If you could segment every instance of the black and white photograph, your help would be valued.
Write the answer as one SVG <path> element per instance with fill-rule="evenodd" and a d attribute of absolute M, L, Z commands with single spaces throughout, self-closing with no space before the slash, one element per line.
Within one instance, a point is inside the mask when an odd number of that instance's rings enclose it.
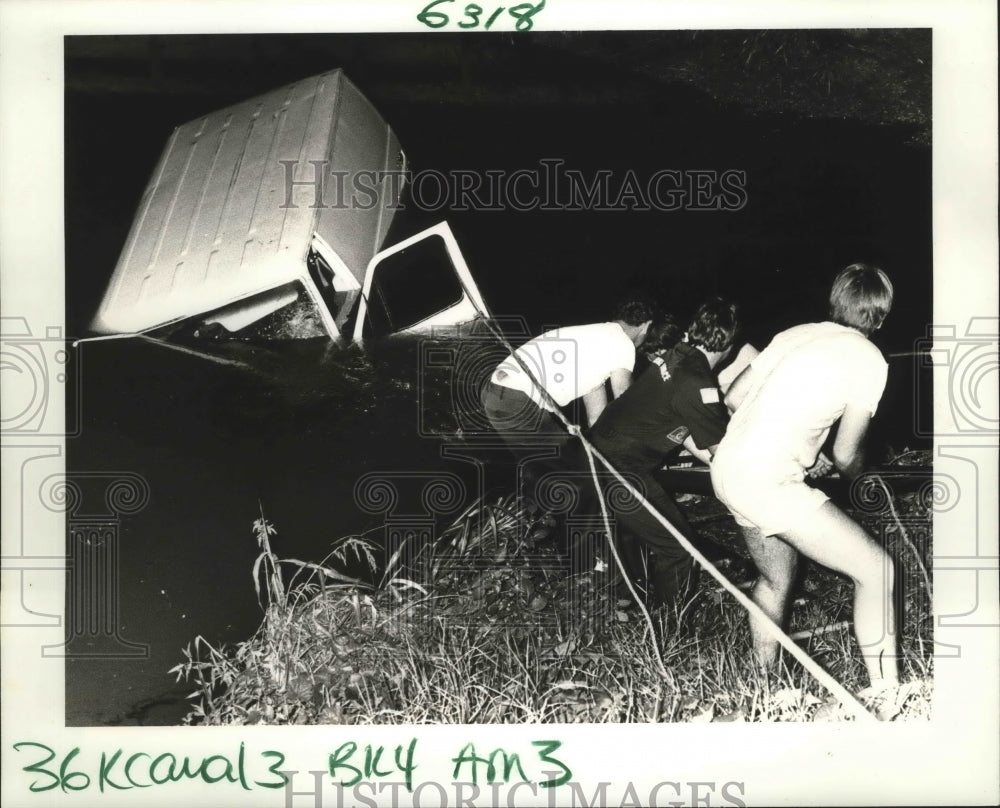
<path fill-rule="evenodd" d="M 698 14 L 579 17 L 553 0 L 515 4 L 387 3 L 384 11 L 267 4 L 149 3 L 150 17 L 99 1 L 56 24 L 6 0 L 0 11 L 49 50 L 18 48 L 3 61 L 3 156 L 4 793 L 9 802 L 149 799 L 198 805 L 520 805 L 987 804 L 997 796 L 997 466 L 996 111 L 996 39 L 974 25 L 996 11 L 974 2 L 948 22 L 942 10 L 863 16 L 735 11 L 723 22 Z M 916 754 L 932 755 L 942 768 L 896 782 Z M 803 770 L 819 765 L 837 784 L 818 792 Z M 982 71 L 968 84 L 953 74 L 964 59 Z M 33 174 L 29 162 L 55 149 L 60 159 Z"/>
<path fill-rule="evenodd" d="M 132 469 L 136 514 L 122 517 L 113 555 L 80 533 L 81 575 L 109 563 L 120 594 L 114 635 L 105 635 L 82 576 L 69 578 L 70 624 L 83 626 L 67 656 L 67 723 L 194 721 L 250 723 L 806 720 L 838 709 L 792 661 L 772 679 L 753 664 L 745 613 L 660 524 L 638 524 L 626 489 L 608 491 L 628 513 L 624 522 L 606 502 L 622 567 L 606 552 L 601 506 L 585 458 L 530 397 L 529 372 L 568 409 L 599 385 L 605 400 L 567 414 L 621 470 L 640 474 L 645 498 L 661 504 L 737 587 L 754 582 L 754 559 L 712 488 L 708 466 L 683 446 L 689 433 L 702 451 L 720 444 L 728 416 L 710 366 L 746 360 L 791 326 L 825 320 L 836 272 L 859 262 L 893 271 L 878 364 L 866 466 L 889 471 L 836 493 L 902 572 L 897 601 L 879 591 L 872 633 L 895 605 L 905 712 L 927 716 L 933 689 L 930 558 L 931 434 L 929 380 L 915 351 L 932 311 L 929 29 L 465 34 L 70 37 L 66 38 L 66 238 L 89 247 L 67 255 L 67 329 L 116 337 L 79 344 L 79 436 L 67 440 L 68 480 L 83 476 L 76 510 L 91 514 L 113 478 L 94 469 Z M 782 609 L 803 648 L 857 692 L 869 685 L 851 629 L 858 584 L 805 564 Z M 830 379 L 829 409 L 866 381 L 861 367 L 801 368 L 786 396 Z M 670 387 L 638 387 L 637 355 L 657 376 L 686 357 L 681 383 L 715 396 L 689 411 Z M 506 347 L 540 335 L 524 368 L 508 361 Z M 691 329 L 726 331 L 693 357 Z M 608 336 L 557 329 L 620 320 Z M 618 369 L 636 379 L 636 389 L 603 390 Z M 854 578 L 888 574 L 881 555 L 869 569 L 840 568 Z M 771 461 L 759 450 L 738 473 L 751 476 Z M 910 529 L 892 523 L 885 484 Z M 494 366 L 508 368 L 516 386 L 494 385 Z M 670 463 L 682 469 L 663 481 L 645 477 Z M 154 634 L 145 663 L 127 659 Z"/>

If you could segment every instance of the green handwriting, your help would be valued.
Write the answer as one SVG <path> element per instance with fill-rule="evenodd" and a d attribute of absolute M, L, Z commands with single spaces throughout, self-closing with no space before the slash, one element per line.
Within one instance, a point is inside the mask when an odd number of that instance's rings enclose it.
<path fill-rule="evenodd" d="M 538 0 L 537 3 L 524 2 L 511 7 L 497 6 L 492 8 L 486 19 L 482 30 L 489 30 L 506 9 L 508 16 L 515 20 L 514 30 L 525 32 L 532 29 L 534 17 L 545 8 L 546 0 Z M 428 27 L 436 29 L 446 27 L 451 21 L 449 15 L 435 8 L 455 2 L 455 0 L 433 0 L 416 15 L 417 20 Z M 462 9 L 463 15 L 457 18 L 456 26 L 460 29 L 469 30 L 479 27 L 486 9 L 477 3 L 469 3 Z"/>
<path fill-rule="evenodd" d="M 453 771 L 453 779 L 459 782 L 464 766 L 469 780 L 474 784 L 478 784 L 480 780 L 480 771 L 484 774 L 486 783 L 509 782 L 515 773 L 521 782 L 532 782 L 525 771 L 520 754 L 509 752 L 499 747 L 486 754 L 477 754 L 475 743 L 466 743 L 452 761 L 455 765 Z M 561 748 L 562 742 L 555 740 L 531 741 L 535 748 L 538 761 L 556 766 L 563 772 L 557 777 L 539 781 L 541 787 L 556 787 L 570 781 L 572 773 L 568 766 L 550 754 Z M 545 772 L 553 775 L 558 772 Z"/>
<path fill-rule="evenodd" d="M 413 738 L 405 749 L 405 754 L 403 745 L 396 745 L 393 757 L 395 769 L 390 761 L 383 764 L 382 757 L 386 749 L 382 746 L 365 745 L 364 750 L 364 760 L 355 764 L 350 762 L 359 746 L 352 741 L 342 744 L 328 756 L 328 769 L 331 778 L 336 779 L 338 769 L 346 770 L 350 775 L 348 779 L 339 781 L 341 786 L 350 787 L 373 777 L 386 777 L 400 770 L 405 776 L 405 784 L 408 791 L 412 791 L 412 776 L 415 768 L 414 757 L 417 739 Z"/>
<path fill-rule="evenodd" d="M 125 757 L 125 751 L 119 748 L 112 752 L 102 751 L 96 770 L 88 774 L 78 759 L 81 749 L 75 747 L 59 759 L 58 752 L 45 744 L 28 741 L 14 744 L 13 750 L 26 753 L 35 750 L 39 759 L 22 767 L 23 771 L 36 776 L 29 786 L 31 792 L 46 792 L 57 788 L 66 793 L 86 790 L 95 784 L 98 791 L 115 790 L 119 791 L 163 785 L 184 780 L 199 780 L 207 784 L 223 782 L 238 784 L 245 790 L 252 790 L 248 777 L 245 745 L 241 743 L 235 759 L 222 755 L 213 755 L 202 758 L 176 755 L 168 752 L 155 756 L 151 753 L 138 752 Z M 278 770 L 285 762 L 284 753 L 267 749 L 261 753 L 262 758 L 274 760 L 266 769 L 278 779 L 253 781 L 254 785 L 265 788 L 283 788 L 288 779 Z"/>

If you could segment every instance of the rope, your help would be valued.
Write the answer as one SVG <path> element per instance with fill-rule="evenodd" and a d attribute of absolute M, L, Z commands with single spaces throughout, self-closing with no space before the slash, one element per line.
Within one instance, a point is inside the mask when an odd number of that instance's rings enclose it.
<path fill-rule="evenodd" d="M 75 340 L 71 343 L 71 347 L 75 348 L 84 343 L 97 342 L 120 339 L 135 338 L 140 336 L 146 332 L 127 332 L 81 338 Z"/>
<path fill-rule="evenodd" d="M 897 358 L 921 356 L 929 356 L 932 352 L 928 349 L 919 349 L 921 350 L 903 351 L 893 352 L 885 354 L 887 358 Z"/>
<path fill-rule="evenodd" d="M 774 639 L 794 657 L 829 691 L 838 698 L 847 710 L 861 720 L 875 721 L 876 719 L 854 696 L 798 646 L 791 639 L 758 605 L 729 580 L 706 558 L 657 510 L 604 458 L 596 448 L 588 445 L 587 450 L 595 455 L 613 475 L 681 545 L 737 602 L 762 623 Z"/>
<path fill-rule="evenodd" d="M 181 345 L 150 337 L 144 334 L 138 334 L 137 337 L 147 342 L 154 344 L 182 353 L 200 358 L 220 365 L 238 367 L 250 370 L 252 368 L 247 364 L 238 360 L 233 360 L 215 356 L 204 352 L 185 347 Z"/>
<path fill-rule="evenodd" d="M 514 360 L 527 375 L 533 387 L 550 406 L 550 411 L 563 426 L 571 436 L 579 438 L 586 452 L 595 489 L 600 505 L 605 528 L 605 538 L 611 555 L 634 600 L 638 606 L 649 631 L 651 649 L 661 675 L 667 679 L 672 678 L 664 663 L 660 649 L 657 643 L 654 626 L 651 615 L 635 589 L 614 544 L 606 503 L 592 455 L 596 450 L 584 436 L 579 425 L 573 423 L 563 414 L 556 401 L 540 383 L 526 363 L 517 353 L 510 343 L 494 324 L 491 317 L 485 316 L 484 322 L 492 334 L 509 352 Z"/>
<path fill-rule="evenodd" d="M 203 359 L 221 365 L 252 369 L 247 363 L 236 360 L 227 359 L 149 336 L 150 329 L 146 331 L 110 334 L 81 338 L 73 341 L 70 346 L 75 348 L 84 343 L 99 342 L 112 340 L 131 339 L 138 339 L 176 351 Z"/>
<path fill-rule="evenodd" d="M 661 674 L 669 679 L 669 673 L 664 664 L 656 640 L 651 617 L 632 587 L 631 581 L 614 546 L 606 505 L 593 457 L 597 458 L 626 489 L 681 545 L 734 599 L 759 621 L 779 644 L 803 665 L 819 683 L 838 699 L 850 714 L 863 721 L 878 721 L 875 717 L 845 688 L 797 645 L 789 637 L 760 607 L 734 585 L 706 558 L 657 510 L 618 471 L 584 436 L 579 426 L 569 421 L 548 392 L 539 382 L 525 362 L 518 355 L 504 335 L 496 327 L 487 315 L 483 320 L 494 337 L 500 341 L 529 378 L 534 388 L 550 406 L 552 413 L 571 435 L 579 438 L 587 454 L 593 481 L 600 503 L 610 552 L 637 602 L 649 629 L 655 655 Z"/>
<path fill-rule="evenodd" d="M 597 491 L 609 549 L 612 556 L 633 598 L 638 605 L 648 628 L 653 654 L 661 675 L 665 679 L 672 679 L 671 675 L 666 667 L 656 640 L 655 628 L 650 614 L 635 589 L 631 580 L 631 576 L 627 574 L 613 541 L 611 540 L 612 532 L 604 495 L 600 488 L 597 472 L 593 457 L 593 446 L 576 429 L 585 449 L 595 487 Z"/>

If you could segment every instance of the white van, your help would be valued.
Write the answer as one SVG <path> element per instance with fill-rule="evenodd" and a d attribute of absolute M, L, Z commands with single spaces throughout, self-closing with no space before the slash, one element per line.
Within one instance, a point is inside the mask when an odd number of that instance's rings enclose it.
<path fill-rule="evenodd" d="M 370 335 L 416 332 L 467 323 L 489 313 L 445 221 L 379 252 L 398 207 L 407 172 L 407 160 L 392 129 L 341 70 L 333 70 L 208 114 L 175 129 L 145 190 L 124 247 L 91 328 L 101 334 L 230 334 L 252 329 L 282 313 L 294 312 L 299 335 L 325 334 L 359 341 Z M 343 333 L 353 318 L 351 333 Z"/>

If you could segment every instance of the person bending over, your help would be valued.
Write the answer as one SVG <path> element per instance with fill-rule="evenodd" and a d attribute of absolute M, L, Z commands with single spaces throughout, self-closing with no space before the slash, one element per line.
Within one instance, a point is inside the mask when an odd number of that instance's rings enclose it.
<path fill-rule="evenodd" d="M 684 447 L 706 463 L 725 432 L 727 416 L 712 368 L 729 352 L 737 327 L 736 305 L 715 297 L 699 307 L 683 341 L 659 355 L 624 394 L 609 405 L 591 432 L 594 445 L 687 539 L 698 540 L 671 496 L 654 477 L 666 458 Z M 650 601 L 656 605 L 683 604 L 691 594 L 694 567 L 692 558 L 665 527 L 632 497 L 607 497 L 624 534 L 631 534 L 651 551 L 652 560 Z M 628 571 L 634 581 L 641 577 L 633 562 Z M 630 543 L 623 534 L 621 544 L 628 548 Z"/>
<path fill-rule="evenodd" d="M 573 439 L 552 412 L 582 398 L 589 426 L 595 422 L 608 403 L 607 385 L 613 398 L 621 395 L 631 384 L 636 357 L 636 347 L 642 343 L 657 313 L 654 303 L 642 297 L 632 296 L 618 304 L 611 321 L 563 328 L 546 332 L 524 344 L 498 365 L 482 390 L 481 401 L 485 414 L 495 429 L 522 464 L 528 495 L 534 500 L 537 481 L 545 472 L 566 470 L 567 466 L 576 467 L 580 453 L 569 446 Z"/>
<path fill-rule="evenodd" d="M 806 476 L 822 471 L 828 462 L 820 451 L 833 424 L 838 423 L 832 454 L 832 462 L 845 478 L 854 479 L 864 469 L 863 440 L 886 384 L 887 366 L 880 350 L 867 338 L 881 326 L 893 303 L 893 286 L 883 270 L 864 264 L 852 264 L 836 275 L 830 295 L 830 321 L 796 326 L 778 334 L 732 384 L 725 402 L 734 415 L 712 463 L 711 474 L 715 493 L 737 519 L 760 574 L 751 597 L 775 623 L 783 626 L 799 553 L 852 578 L 855 587 L 854 627 L 873 689 L 898 685 L 893 597 L 893 563 L 883 549 L 867 532 L 833 504 L 824 493 L 805 484 Z M 776 660 L 778 645 L 764 626 L 750 618 L 754 649 L 761 663 L 770 667 Z"/>

